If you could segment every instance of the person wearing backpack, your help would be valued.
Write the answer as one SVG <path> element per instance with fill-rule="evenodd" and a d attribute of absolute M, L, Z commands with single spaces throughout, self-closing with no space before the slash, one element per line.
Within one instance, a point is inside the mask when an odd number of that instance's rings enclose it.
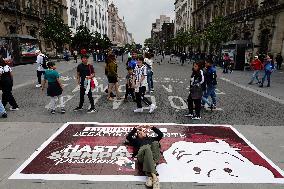
<path fill-rule="evenodd" d="M 47 70 L 47 60 L 48 60 L 46 56 L 46 55 L 42 54 L 40 50 L 36 50 L 35 52 L 37 56 L 36 65 L 37 63 L 37 71 L 38 85 L 37 83 L 36 88 L 38 88 L 42 87 L 41 82 L 42 84 L 42 75 L 46 74 L 45 73 L 46 68 Z"/>
<path fill-rule="evenodd" d="M 267 55 L 266 58 L 264 66 L 264 75 L 262 79 L 262 81 L 259 87 L 263 87 L 265 81 L 267 78 L 268 85 L 267 83 L 267 87 L 270 87 L 271 79 L 271 75 L 274 70 L 274 66 L 273 59 L 271 55 Z"/>

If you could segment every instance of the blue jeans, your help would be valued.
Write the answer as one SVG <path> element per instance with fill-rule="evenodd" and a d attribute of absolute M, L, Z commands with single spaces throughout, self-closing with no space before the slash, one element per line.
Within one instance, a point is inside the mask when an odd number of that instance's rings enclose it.
<path fill-rule="evenodd" d="M 148 89 L 150 93 L 151 89 L 153 89 L 154 88 L 153 83 L 153 71 L 148 71 L 147 76 Z"/>
<path fill-rule="evenodd" d="M 260 71 L 261 70 L 255 70 L 252 76 L 250 83 L 253 83 L 255 79 L 259 82 L 257 83 L 260 83 L 259 76 L 258 78 Z"/>
<path fill-rule="evenodd" d="M 270 85 L 271 73 L 273 72 L 265 70 L 265 73 L 262 79 L 262 85 L 263 85 L 267 77 L 268 85 Z"/>
<path fill-rule="evenodd" d="M 0 101 L 0 115 L 2 115 L 3 113 L 7 113 L 6 112 L 1 100 Z"/>
<path fill-rule="evenodd" d="M 209 105 L 209 106 L 214 105 L 216 106 L 217 101 L 216 98 L 216 94 L 215 89 L 216 91 L 216 86 L 212 85 L 214 86 L 208 86 L 202 98 L 202 105 L 205 105 L 205 103 Z M 209 102 L 208 97 L 210 96 L 212 100 L 212 103 Z"/>

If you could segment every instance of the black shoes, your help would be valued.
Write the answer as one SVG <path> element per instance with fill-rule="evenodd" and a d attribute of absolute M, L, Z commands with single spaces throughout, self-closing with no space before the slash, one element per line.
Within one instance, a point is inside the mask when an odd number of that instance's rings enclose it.
<path fill-rule="evenodd" d="M 1 117 L 3 118 L 7 118 L 7 116 L 8 118 L 7 113 L 3 113 Z"/>

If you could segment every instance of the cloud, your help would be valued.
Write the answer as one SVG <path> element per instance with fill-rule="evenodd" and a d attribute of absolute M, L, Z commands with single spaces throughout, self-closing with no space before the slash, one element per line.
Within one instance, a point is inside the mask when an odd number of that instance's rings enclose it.
<path fill-rule="evenodd" d="M 126 23 L 128 31 L 133 34 L 135 42 L 143 44 L 145 39 L 150 37 L 152 24 L 161 15 L 165 15 L 170 16 L 172 20 L 174 17 L 174 0 L 112 0 L 108 2 L 113 2 L 118 8 L 119 14 L 122 19 L 123 15 Z"/>

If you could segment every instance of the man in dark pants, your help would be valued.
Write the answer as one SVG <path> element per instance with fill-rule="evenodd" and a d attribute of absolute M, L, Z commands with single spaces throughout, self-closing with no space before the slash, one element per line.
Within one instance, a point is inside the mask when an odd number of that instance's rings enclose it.
<path fill-rule="evenodd" d="M 157 164 L 159 160 L 161 155 L 160 150 L 160 145 L 159 141 L 163 138 L 163 134 L 158 128 L 150 126 L 143 127 L 139 126 L 139 127 L 132 128 L 134 129 L 127 135 L 129 136 L 126 137 L 129 142 L 134 148 L 134 152 L 133 156 L 137 156 L 139 164 L 140 162 L 143 166 L 143 171 L 148 178 L 146 182 L 146 186 L 149 187 L 153 187 L 153 189 L 159 189 L 160 187 L 159 181 L 157 176 L 156 165 Z M 146 133 L 146 132 L 150 130 L 154 131 L 157 135 L 156 137 L 148 137 Z M 136 134 L 138 135 L 134 138 L 135 133 Z"/>
<path fill-rule="evenodd" d="M 96 112 L 94 101 L 92 94 L 91 88 L 90 87 L 88 92 L 86 92 L 88 81 L 89 80 L 95 77 L 94 67 L 93 66 L 88 64 L 88 58 L 87 56 L 83 56 L 82 58 L 82 62 L 77 68 L 77 79 L 78 83 L 80 86 L 80 102 L 78 107 L 73 110 L 75 111 L 79 111 L 83 109 L 84 99 L 85 94 L 87 94 L 88 97 L 91 105 L 91 107 L 88 111 L 88 113 L 92 113 Z"/>
<path fill-rule="evenodd" d="M 276 58 L 277 68 L 277 70 L 281 70 L 281 67 L 283 62 L 283 58 L 280 53 L 279 53 Z"/>

